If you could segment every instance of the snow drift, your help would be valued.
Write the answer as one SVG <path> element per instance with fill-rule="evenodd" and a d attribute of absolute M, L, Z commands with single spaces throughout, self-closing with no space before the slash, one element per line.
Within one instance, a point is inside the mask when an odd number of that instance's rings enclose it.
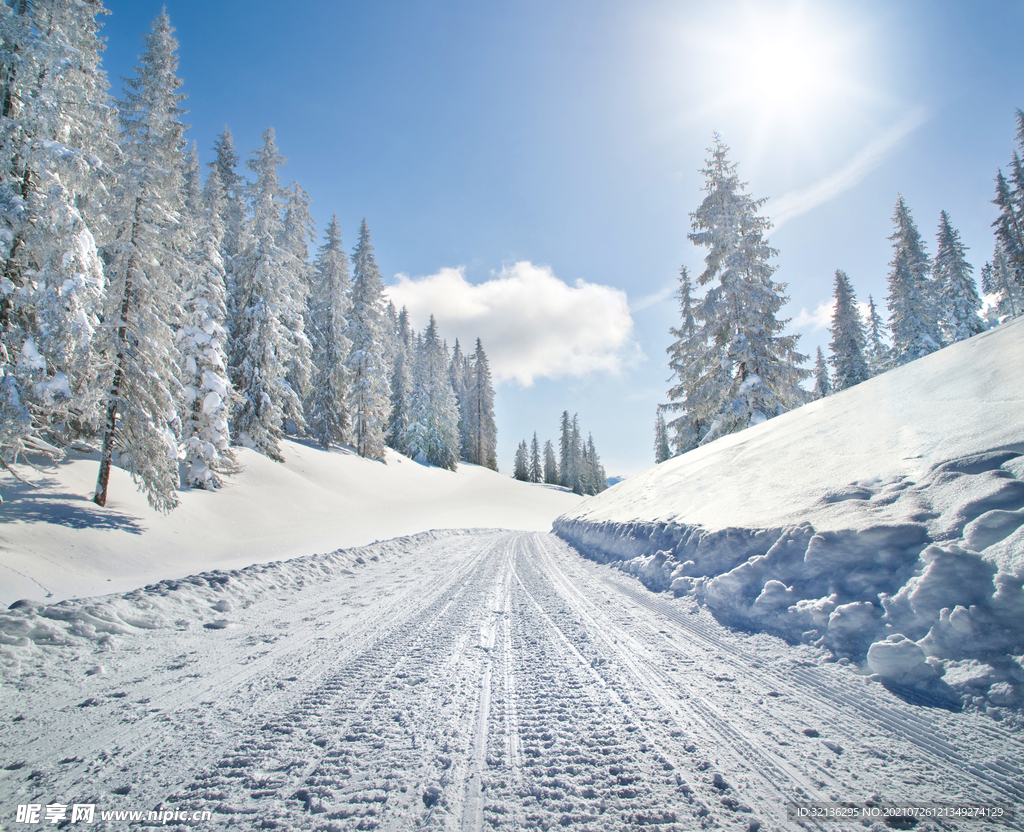
<path fill-rule="evenodd" d="M 591 558 L 617 564 L 655 590 L 695 595 L 723 621 L 824 647 L 859 662 L 891 686 L 987 707 L 1024 703 L 1024 433 L 1024 320 L 1018 320 L 747 430 L 723 438 L 631 478 L 557 518 L 553 530 Z"/>

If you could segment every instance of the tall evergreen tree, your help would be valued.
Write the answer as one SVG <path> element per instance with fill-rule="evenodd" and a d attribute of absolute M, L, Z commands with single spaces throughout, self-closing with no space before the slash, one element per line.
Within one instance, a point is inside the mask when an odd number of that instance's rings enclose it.
<path fill-rule="evenodd" d="M 403 307 L 397 317 L 395 345 L 395 356 L 391 378 L 391 408 L 386 429 L 386 444 L 400 453 L 407 454 L 406 437 L 408 422 L 409 397 L 412 389 L 411 369 L 412 359 L 412 341 L 407 308 Z"/>
<path fill-rule="evenodd" d="M 456 471 L 459 453 L 458 411 L 450 380 L 448 356 L 438 337 L 435 319 L 431 316 L 418 354 L 409 401 L 409 423 L 406 435 L 406 445 L 411 456 L 423 458 L 427 463 Z"/>
<path fill-rule="evenodd" d="M 110 223 L 106 193 L 108 165 L 116 156 L 112 107 L 108 106 L 106 78 L 100 67 L 101 42 L 97 17 L 106 13 L 100 1 L 69 3 L 58 0 L 20 1 L 3 6 L 0 16 L 0 318 L 0 381 L 5 403 L 0 414 L 0 464 L 5 466 L 24 451 L 60 458 L 67 440 L 99 427 L 102 386 L 98 378 L 97 329 L 103 300 L 104 276 L 97 246 L 109 241 Z"/>
<path fill-rule="evenodd" d="M 757 213 L 764 202 L 748 196 L 736 173 L 736 165 L 727 161 L 728 148 L 717 136 L 704 172 L 706 197 L 691 218 L 694 231 L 687 237 L 697 245 L 707 247 L 706 268 L 697 281 L 709 289 L 693 313 L 699 332 L 695 334 L 692 360 L 704 371 L 698 375 L 701 400 L 694 403 L 691 421 L 709 426 L 699 441 L 707 442 L 772 417 L 802 403 L 806 396 L 799 383 L 810 374 L 797 366 L 807 358 L 795 351 L 798 336 L 781 334 L 788 320 L 777 320 L 776 314 L 787 300 L 784 285 L 771 279 L 776 268 L 768 262 L 776 253 L 764 238 L 771 222 Z"/>
<path fill-rule="evenodd" d="M 564 487 L 571 488 L 573 450 L 572 445 L 572 422 L 566 409 L 561 416 L 560 425 L 559 450 L 559 484 Z"/>
<path fill-rule="evenodd" d="M 540 446 L 536 432 L 534 432 L 531 446 L 530 465 L 530 482 L 539 483 L 543 481 L 543 469 L 541 459 Z"/>
<path fill-rule="evenodd" d="M 514 458 L 513 477 L 519 481 L 530 482 L 529 451 L 525 440 L 522 440 L 517 447 L 516 453 Z"/>
<path fill-rule="evenodd" d="M 349 309 L 349 266 L 338 221 L 334 214 L 326 232 L 324 241 L 318 252 L 313 271 L 313 285 L 310 301 L 310 330 L 314 371 L 310 391 L 306 398 L 306 420 L 311 436 L 324 448 L 348 440 L 349 424 L 346 400 L 346 373 L 345 362 L 351 345 L 346 335 Z"/>
<path fill-rule="evenodd" d="M 352 421 L 353 443 L 359 456 L 384 461 L 384 434 L 390 409 L 390 391 L 388 383 L 388 368 L 384 352 L 385 346 L 383 284 L 373 253 L 368 226 L 364 217 L 360 230 L 359 240 L 353 254 L 353 282 L 351 295 L 352 303 L 347 334 L 351 347 L 346 366 L 349 374 L 348 405 Z"/>
<path fill-rule="evenodd" d="M 829 395 L 832 391 L 832 385 L 829 377 L 828 370 L 825 359 L 820 346 L 816 348 L 816 358 L 813 372 L 814 374 L 814 380 L 813 395 L 815 399 L 823 398 Z"/>
<path fill-rule="evenodd" d="M 989 316 L 992 323 L 997 324 L 1024 313 L 1024 287 L 1018 284 L 1001 242 L 997 237 L 992 263 L 986 264 L 982 271 L 982 282 L 983 288 L 993 305 Z"/>
<path fill-rule="evenodd" d="M 558 485 L 558 472 L 557 463 L 552 442 L 548 439 L 544 445 L 544 484 Z"/>
<path fill-rule="evenodd" d="M 947 343 L 954 343 L 985 331 L 985 326 L 978 313 L 982 305 L 972 273 L 974 268 L 965 259 L 966 248 L 961 241 L 958 233 L 950 224 L 948 214 L 943 210 L 940 214 L 940 220 L 937 242 L 937 251 L 934 264 L 934 279 L 939 289 L 939 303 L 944 338 Z"/>
<path fill-rule="evenodd" d="M 257 178 L 248 189 L 251 213 L 234 266 L 235 289 L 239 300 L 232 337 L 231 355 L 234 385 L 241 397 L 241 404 L 236 412 L 233 425 L 234 440 L 278 461 L 283 461 L 279 443 L 284 434 L 285 413 L 300 413 L 302 403 L 285 377 L 292 348 L 290 334 L 280 315 L 288 307 L 290 278 L 288 271 L 293 259 L 290 253 L 280 247 L 282 190 L 277 170 L 285 161 L 276 148 L 274 130 L 268 127 L 263 134 L 263 147 L 252 153 L 247 165 Z"/>
<path fill-rule="evenodd" d="M 488 359 L 478 337 L 471 364 L 467 390 L 468 411 L 464 419 L 469 439 L 469 452 L 467 461 L 497 471 L 497 432 L 494 411 L 494 393 Z"/>
<path fill-rule="evenodd" d="M 186 484 L 208 490 L 221 484 L 221 476 L 237 472 L 239 468 L 230 444 L 229 424 L 236 397 L 227 374 L 227 352 L 225 272 L 221 250 L 223 231 L 222 209 L 223 192 L 217 172 L 213 170 L 208 177 L 204 194 L 198 206 L 191 209 L 196 220 L 193 246 L 185 272 L 182 303 L 183 313 L 182 324 L 175 337 L 184 392 L 182 420 L 182 438 Z M 190 202 L 193 198 L 194 176 L 198 174 L 197 159 L 190 160 L 191 175 L 185 191 Z"/>
<path fill-rule="evenodd" d="M 1021 153 L 1024 149 L 1024 111 L 1018 109 L 1016 114 L 1017 130 L 1016 136 L 1017 146 L 1012 156 L 1009 181 L 1000 169 L 996 181 L 996 198 L 993 202 L 999 207 L 999 215 L 993 223 L 997 239 L 1001 245 L 1013 282 L 1019 291 L 1024 292 L 1024 165 L 1021 158 Z"/>
<path fill-rule="evenodd" d="M 930 264 L 919 233 L 901 194 L 894 212 L 895 233 L 888 239 L 893 241 L 894 257 L 890 264 L 888 305 L 890 312 L 890 330 L 892 338 L 890 361 L 891 366 L 900 366 L 937 350 L 942 346 L 938 317 L 936 297 L 929 274 Z"/>
<path fill-rule="evenodd" d="M 224 192 L 224 199 L 221 209 L 221 218 L 224 229 L 224 234 L 221 245 L 221 252 L 225 270 L 226 305 L 229 334 L 236 330 L 236 319 L 245 300 L 239 297 L 240 289 L 234 276 L 235 264 L 243 243 L 243 232 L 246 220 L 246 210 L 244 200 L 246 185 L 245 179 L 238 173 L 239 156 L 234 146 L 232 132 L 225 126 L 222 133 L 217 137 L 213 147 L 215 158 L 209 165 L 211 172 L 216 171 Z"/>
<path fill-rule="evenodd" d="M 866 343 L 864 325 L 857 307 L 853 289 L 844 271 L 838 269 L 835 274 L 834 294 L 835 302 L 831 331 L 832 337 L 830 348 L 832 354 L 829 360 L 834 369 L 832 386 L 835 391 L 840 391 L 860 383 L 871 376 L 864 354 Z"/>
<path fill-rule="evenodd" d="M 669 459 L 672 455 L 669 447 L 668 440 L 667 431 L 662 408 L 658 408 L 656 415 L 654 448 L 655 458 L 655 464 L 659 464 Z"/>
<path fill-rule="evenodd" d="M 882 341 L 885 330 L 885 326 L 878 312 L 872 296 L 869 294 L 869 312 L 866 327 L 866 355 L 872 375 L 876 375 L 883 370 L 888 361 L 888 349 Z"/>
<path fill-rule="evenodd" d="M 155 19 L 134 77 L 128 79 L 120 109 L 123 160 L 117 172 L 115 239 L 109 248 L 109 283 L 105 316 L 106 348 L 113 372 L 106 396 L 106 412 L 100 468 L 94 501 L 105 506 L 112 457 L 115 445 L 120 452 L 120 464 L 145 491 L 151 506 L 164 512 L 177 506 L 178 465 L 177 406 L 182 394 L 176 373 L 172 326 L 180 313 L 177 281 L 183 268 L 176 239 L 180 217 L 183 137 L 181 81 L 177 77 L 177 45 L 166 12 Z"/>
<path fill-rule="evenodd" d="M 312 357 L 313 347 L 306 331 L 312 269 L 309 260 L 309 242 L 315 240 L 315 225 L 309 213 L 309 195 L 294 181 L 284 189 L 283 196 L 286 201 L 278 245 L 291 256 L 286 272 L 288 282 L 284 292 L 286 303 L 281 312 L 282 323 L 288 334 L 290 348 L 286 365 L 288 382 L 297 395 L 296 403 L 308 395 L 314 371 Z M 304 413 L 300 410 L 293 412 L 286 409 L 285 416 L 300 427 L 304 425 Z"/>

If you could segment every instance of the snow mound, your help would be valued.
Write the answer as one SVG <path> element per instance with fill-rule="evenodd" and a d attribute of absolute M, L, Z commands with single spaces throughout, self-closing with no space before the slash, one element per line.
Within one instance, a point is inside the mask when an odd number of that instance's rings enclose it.
<path fill-rule="evenodd" d="M 179 579 L 168 579 L 125 593 L 46 604 L 20 599 L 0 614 L 0 681 L 17 681 L 30 663 L 49 668 L 55 651 L 66 662 L 70 652 L 85 657 L 117 649 L 117 638 L 154 630 L 226 629 L 232 625 L 231 612 L 246 608 L 266 595 L 279 600 L 286 599 L 308 586 L 317 585 L 366 565 L 369 561 L 382 562 L 412 551 L 430 539 L 459 538 L 470 530 L 429 531 L 419 535 L 381 542 L 357 549 L 347 549 L 280 562 L 253 565 L 241 570 L 218 570 Z M 103 673 L 99 665 L 89 673 Z"/>
<path fill-rule="evenodd" d="M 1024 473 L 1024 320 L 1018 320 L 757 426 L 658 465 L 581 504 L 555 521 L 554 531 L 591 558 L 617 564 L 655 590 L 695 595 L 723 621 L 823 647 L 859 662 L 884 681 L 954 695 L 978 706 L 1021 706 L 1024 697 Z M 964 662 L 982 662 L 993 671 L 985 676 L 939 678 L 947 669 Z"/>

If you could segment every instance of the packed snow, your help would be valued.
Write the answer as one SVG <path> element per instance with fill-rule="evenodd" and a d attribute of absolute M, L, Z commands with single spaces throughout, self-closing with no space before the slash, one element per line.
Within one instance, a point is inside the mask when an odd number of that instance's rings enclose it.
<path fill-rule="evenodd" d="M 358 457 L 348 449 L 323 450 L 312 444 L 288 438 L 280 443 L 286 462 L 278 463 L 248 449 L 237 449 L 243 470 L 215 492 L 189 488 L 179 492 L 180 506 L 166 516 L 153 511 L 126 473 L 114 467 L 106 508 L 97 507 L 91 499 L 99 465 L 94 453 L 72 451 L 67 461 L 44 468 L 39 474 L 23 468 L 23 475 L 36 489 L 9 479 L 4 484 L 3 523 L 0 527 L 0 604 L 6 606 L 22 598 L 53 603 L 64 599 L 129 591 L 148 584 L 217 569 L 229 569 L 359 545 L 434 529 L 479 527 L 547 531 L 553 519 L 583 499 L 558 487 L 523 484 L 483 467 L 463 463 L 455 472 L 421 464 L 388 450 L 387 464 Z"/>
<path fill-rule="evenodd" d="M 617 563 L 656 590 L 695 597 L 724 621 L 830 649 L 913 699 L 986 709 L 1000 717 L 1004 706 L 1019 708 L 1024 698 L 1024 440 L 1024 320 L 1017 320 L 747 430 L 719 439 L 629 479 L 561 516 L 553 527 L 558 534 L 597 560 Z"/>
<path fill-rule="evenodd" d="M 0 828 L 52 828 L 15 821 L 16 807 L 94 806 L 94 828 L 343 830 L 631 830 L 652 827 L 671 832 L 710 828 L 747 832 L 802 828 L 788 815 L 791 807 L 839 801 L 861 808 L 987 805 L 998 812 L 1024 799 L 1021 737 L 984 715 L 913 706 L 821 657 L 821 650 L 725 629 L 692 598 L 651 594 L 630 576 L 585 560 L 552 534 L 450 529 L 279 563 L 163 581 L 135 592 L 50 605 L 20 605 L 3 616 L 2 629 L 21 638 L 1 646 Z M 955 818 L 917 821 L 918 832 L 985 826 Z M 879 813 L 874 821 L 804 825 L 828 830 L 887 830 Z M 141 812 L 132 824 L 110 812 Z"/>

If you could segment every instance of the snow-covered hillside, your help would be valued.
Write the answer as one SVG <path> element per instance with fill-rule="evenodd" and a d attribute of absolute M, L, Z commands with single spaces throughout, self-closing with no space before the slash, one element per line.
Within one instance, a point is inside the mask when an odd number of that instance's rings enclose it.
<path fill-rule="evenodd" d="M 946 697 L 958 696 L 981 707 L 1020 705 L 1024 697 L 1024 590 L 1024 320 L 1018 320 L 740 433 L 733 434 L 631 478 L 556 519 L 554 531 L 595 559 L 618 562 L 654 589 L 694 595 L 724 620 L 822 646 L 865 665 L 891 685 Z"/>
<path fill-rule="evenodd" d="M 285 463 L 279 464 L 244 448 L 238 453 L 245 470 L 216 492 L 189 489 L 180 493 L 181 505 L 167 516 L 154 512 L 123 470 L 113 468 L 107 505 L 103 509 L 91 502 L 98 466 L 96 458 L 74 453 L 67 462 L 25 476 L 40 487 L 32 489 L 8 479 L 4 484 L 3 523 L 0 527 L 0 605 L 27 598 L 54 603 L 63 599 L 122 592 L 165 579 L 324 552 L 436 529 L 477 527 L 548 531 L 552 519 L 583 499 L 556 487 L 520 483 L 486 468 L 462 463 L 456 472 L 423 465 L 389 451 L 387 465 L 359 457 L 348 450 L 327 451 L 296 441 L 282 441 Z"/>

